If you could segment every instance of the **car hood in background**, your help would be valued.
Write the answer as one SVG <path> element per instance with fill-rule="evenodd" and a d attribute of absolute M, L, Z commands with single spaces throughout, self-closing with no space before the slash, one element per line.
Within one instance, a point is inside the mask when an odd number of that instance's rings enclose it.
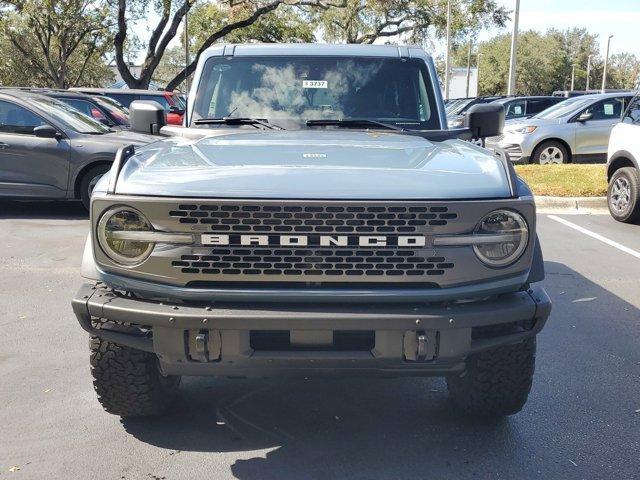
<path fill-rule="evenodd" d="M 142 145 L 153 142 L 157 141 L 159 137 L 150 135 L 134 132 L 128 129 L 119 129 L 98 137 L 106 139 L 108 140 L 121 143 L 126 144 L 126 142 L 137 145 Z"/>
<path fill-rule="evenodd" d="M 522 118 L 507 120 L 505 124 L 504 130 L 506 131 L 514 129 L 519 127 L 526 126 L 541 126 L 556 125 L 566 123 L 568 117 L 563 117 L 558 119 L 550 119 L 528 118 Z"/>
<path fill-rule="evenodd" d="M 332 130 L 255 131 L 235 128 L 216 130 L 211 136 L 196 140 L 172 138 L 143 147 L 125 163 L 117 183 L 117 194 L 190 197 L 225 198 L 366 199 L 456 199 L 505 198 L 511 195 L 506 167 L 491 152 L 462 141 L 431 142 L 419 137 L 378 131 Z"/>

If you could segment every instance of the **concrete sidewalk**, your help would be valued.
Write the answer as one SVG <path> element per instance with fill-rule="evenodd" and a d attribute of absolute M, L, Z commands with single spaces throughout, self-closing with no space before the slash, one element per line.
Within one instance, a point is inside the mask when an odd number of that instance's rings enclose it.
<path fill-rule="evenodd" d="M 553 213 L 576 214 L 608 214 L 608 209 L 606 197 L 564 197 L 536 196 L 535 201 L 538 213 Z"/>

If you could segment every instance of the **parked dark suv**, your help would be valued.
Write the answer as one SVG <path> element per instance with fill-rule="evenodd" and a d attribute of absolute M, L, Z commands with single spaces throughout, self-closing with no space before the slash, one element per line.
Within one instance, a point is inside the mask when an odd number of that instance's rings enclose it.
<path fill-rule="evenodd" d="M 6 89 L 0 91 L 0 198 L 79 199 L 88 207 L 90 194 L 97 180 L 109 169 L 118 149 L 124 145 L 132 144 L 141 145 L 152 141 L 153 137 L 126 131 L 115 131 L 66 104 L 48 96 L 28 91 Z"/>
<path fill-rule="evenodd" d="M 128 109 L 132 101 L 139 100 L 148 100 L 157 102 L 163 107 L 167 115 L 167 123 L 170 125 L 182 125 L 186 106 L 181 96 L 175 92 L 156 90 L 124 89 L 79 88 L 73 88 L 72 91 L 77 91 L 93 95 L 100 95 L 111 98 L 115 100 Z"/>
<path fill-rule="evenodd" d="M 90 95 L 79 92 L 73 92 L 61 90 L 51 90 L 40 92 L 43 94 L 59 100 L 67 104 L 111 128 L 116 130 L 129 129 L 129 114 L 128 109 L 115 100 L 105 96 L 97 95 Z"/>
<path fill-rule="evenodd" d="M 458 114 L 452 110 L 447 113 L 448 123 L 449 128 L 459 128 L 463 126 L 466 112 L 473 104 L 480 103 L 492 103 L 501 104 L 505 110 L 505 120 L 509 120 L 528 117 L 536 114 L 563 100 L 563 97 L 545 96 L 529 96 L 515 97 L 481 97 L 465 104 L 466 106 L 462 107 L 463 103 L 457 108 Z"/>
<path fill-rule="evenodd" d="M 491 103 L 502 104 L 505 110 L 505 119 L 508 120 L 529 117 L 539 113 L 548 108 L 564 100 L 564 98 L 555 96 L 525 96 L 521 97 L 509 97 L 497 100 Z"/>

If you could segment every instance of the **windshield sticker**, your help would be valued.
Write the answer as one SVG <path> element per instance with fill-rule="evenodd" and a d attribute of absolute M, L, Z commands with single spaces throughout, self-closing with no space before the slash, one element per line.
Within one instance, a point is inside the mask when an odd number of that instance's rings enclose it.
<path fill-rule="evenodd" d="M 325 80 L 303 80 L 303 88 L 308 89 L 327 89 L 328 87 L 328 82 Z"/>

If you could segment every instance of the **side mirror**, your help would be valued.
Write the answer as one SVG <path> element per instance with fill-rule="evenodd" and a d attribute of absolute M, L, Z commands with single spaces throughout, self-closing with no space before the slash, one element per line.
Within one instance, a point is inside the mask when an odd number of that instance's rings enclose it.
<path fill-rule="evenodd" d="M 583 123 L 589 120 L 593 117 L 593 114 L 588 112 L 584 112 L 575 119 L 579 122 Z"/>
<path fill-rule="evenodd" d="M 155 135 L 159 135 L 161 128 L 166 125 L 166 113 L 164 109 L 158 102 L 142 100 L 137 100 L 132 102 L 129 108 L 129 118 L 131 130 L 140 133 Z"/>
<path fill-rule="evenodd" d="M 111 122 L 106 118 L 102 117 L 104 118 L 99 118 L 98 121 L 102 124 L 109 127 L 112 126 Z"/>
<path fill-rule="evenodd" d="M 485 138 L 500 135 L 503 131 L 505 120 L 505 111 L 503 105 L 487 103 L 473 105 L 467 112 L 465 118 L 464 126 L 471 130 L 473 138 Z"/>
<path fill-rule="evenodd" d="M 57 139 L 61 138 L 61 134 L 59 133 L 57 129 L 50 125 L 46 124 L 34 128 L 33 132 L 36 137 L 43 138 L 53 138 Z"/>

